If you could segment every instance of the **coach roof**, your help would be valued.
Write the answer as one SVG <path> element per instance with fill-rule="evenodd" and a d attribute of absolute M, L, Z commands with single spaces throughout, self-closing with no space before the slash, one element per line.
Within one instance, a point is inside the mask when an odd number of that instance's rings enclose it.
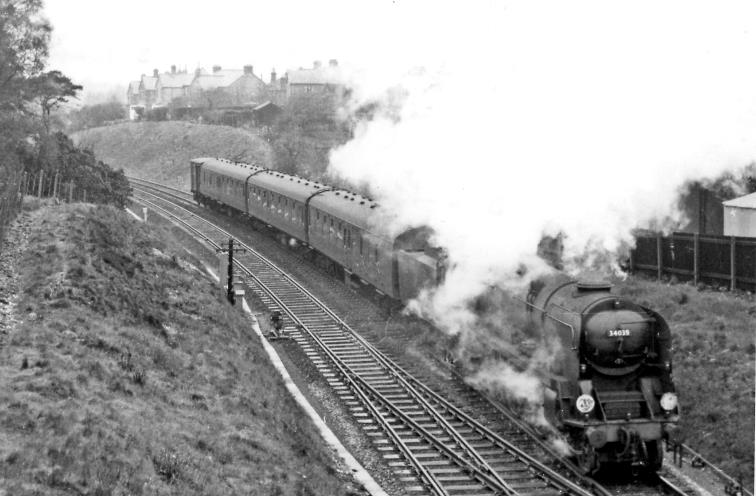
<path fill-rule="evenodd" d="M 360 195 L 340 189 L 325 192 L 313 198 L 310 204 L 315 208 L 348 222 L 356 226 L 365 230 L 375 231 L 374 221 L 370 221 L 371 217 L 375 218 L 378 204 L 371 200 Z"/>
<path fill-rule="evenodd" d="M 192 160 L 192 162 L 201 163 L 204 170 L 242 181 L 245 181 L 250 175 L 264 169 L 253 164 L 239 163 L 224 159 L 212 158 L 198 158 Z"/>
<path fill-rule="evenodd" d="M 308 198 L 329 186 L 296 176 L 283 173 L 273 170 L 267 170 L 264 172 L 256 175 L 250 179 L 250 184 L 278 193 L 302 203 L 305 203 Z"/>

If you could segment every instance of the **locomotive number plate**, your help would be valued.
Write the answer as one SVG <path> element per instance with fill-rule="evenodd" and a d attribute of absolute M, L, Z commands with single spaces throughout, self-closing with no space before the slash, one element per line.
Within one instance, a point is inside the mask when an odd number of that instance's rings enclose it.
<path fill-rule="evenodd" d="M 610 337 L 625 337 L 630 336 L 630 330 L 628 329 L 611 329 L 607 331 L 607 336 Z"/>

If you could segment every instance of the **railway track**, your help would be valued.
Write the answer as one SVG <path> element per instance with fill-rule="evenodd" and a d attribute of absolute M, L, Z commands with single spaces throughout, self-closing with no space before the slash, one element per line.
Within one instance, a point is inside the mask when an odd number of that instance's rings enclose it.
<path fill-rule="evenodd" d="M 548 494 L 555 492 L 571 492 L 581 488 L 549 484 L 547 475 L 529 479 L 522 476 L 523 472 L 537 473 L 526 454 L 524 461 L 514 455 L 504 455 L 511 446 L 501 438 L 502 429 L 488 430 L 461 409 L 415 379 L 423 373 L 409 364 L 403 368 L 383 354 L 328 310 L 324 322 L 322 310 L 328 308 L 314 297 L 304 288 L 278 287 L 275 279 L 264 281 L 247 276 L 248 285 L 272 309 L 282 309 L 299 328 L 291 334 L 342 399 L 400 479 L 410 491 L 431 494 Z M 516 418 L 508 408 L 457 380 L 460 396 L 470 396 L 469 403 L 476 403 L 475 418 L 490 418 L 494 413 L 507 424 L 505 438 L 518 437 L 517 447 L 530 446 L 536 451 L 553 453 L 527 424 Z M 652 482 L 608 486 L 613 494 L 636 496 L 696 494 L 673 476 L 659 478 Z M 148 181 L 131 179 L 139 189 L 148 188 L 153 194 L 166 195 L 174 200 L 194 206 L 190 193 Z M 711 464 L 712 469 L 728 486 L 727 494 L 742 494 L 753 496 Z M 609 495 L 607 489 L 592 479 L 574 477 L 596 494 Z M 553 465 L 561 465 L 570 474 L 575 468 L 567 460 L 554 458 Z M 315 302 L 315 308 L 299 306 L 308 299 Z M 215 238 L 226 240 L 230 234 L 221 230 Z M 267 263 L 267 268 L 281 276 L 283 272 Z M 151 207 L 161 210 L 154 195 Z M 250 265 L 255 271 L 266 268 L 262 265 Z M 218 244 L 204 235 L 199 235 L 212 244 Z M 180 215 L 192 216 L 187 210 Z M 388 419 L 386 427 L 380 419 Z M 685 446 L 694 458 L 696 454 Z"/>
<path fill-rule="evenodd" d="M 283 311 L 296 328 L 291 334 L 344 402 L 408 492 L 415 494 L 453 495 L 526 494 L 550 495 L 565 494 L 588 496 L 589 492 L 510 443 L 422 383 L 363 338 L 314 295 L 250 247 L 242 244 L 245 251 L 236 259 L 237 267 L 248 287 L 257 294 L 270 309 Z M 229 233 L 179 206 L 137 187 L 138 200 L 169 217 L 217 249 L 230 237 Z"/>

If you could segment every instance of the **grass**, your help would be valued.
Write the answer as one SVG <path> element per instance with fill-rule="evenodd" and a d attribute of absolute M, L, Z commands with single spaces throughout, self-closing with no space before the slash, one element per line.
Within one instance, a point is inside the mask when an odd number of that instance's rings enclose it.
<path fill-rule="evenodd" d="M 753 295 L 699 289 L 689 284 L 670 284 L 639 278 L 631 278 L 621 286 L 622 293 L 660 312 L 668 322 L 673 332 L 674 362 L 673 376 L 679 393 L 682 411 L 682 425 L 687 435 L 687 443 L 730 475 L 741 476 L 749 486 L 754 479 L 754 397 L 755 391 L 754 368 L 756 347 L 754 330 L 756 326 L 756 301 Z"/>
<path fill-rule="evenodd" d="M 756 300 L 752 294 L 714 291 L 685 284 L 670 284 L 632 276 L 624 281 L 615 281 L 618 292 L 640 304 L 658 311 L 667 321 L 673 333 L 673 376 L 681 404 L 681 425 L 686 435 L 686 442 L 731 476 L 742 477 L 746 486 L 751 488 L 754 475 L 754 397 L 756 387 L 754 377 L 756 313 Z M 417 337 L 409 347 L 399 339 L 385 338 L 385 344 L 424 355 L 442 356 L 451 348 L 461 371 L 471 377 L 492 362 L 506 361 L 519 370 L 528 369 L 527 360 L 520 364 L 512 360 L 530 356 L 536 347 L 524 317 L 523 304 L 508 297 L 500 291 L 492 291 L 471 304 L 476 316 L 475 331 L 440 339 L 438 332 L 419 325 L 413 328 Z M 508 403 L 526 417 L 532 413 L 532 405 L 522 405 L 510 397 Z M 500 385 L 492 392 L 497 395 L 502 392 Z"/>
<path fill-rule="evenodd" d="M 0 473 L 7 494 L 143 494 L 147 495 L 222 494 L 349 494 L 355 487 L 338 469 L 330 453 L 289 395 L 249 329 L 249 322 L 218 297 L 217 288 L 197 269 L 198 263 L 185 253 L 172 252 L 169 231 L 155 233 L 111 208 L 74 205 L 27 211 L 22 215 L 32 224 L 28 249 L 17 265 L 22 287 L 16 310 L 18 321 L 0 351 Z"/>
<path fill-rule="evenodd" d="M 254 162 L 270 168 L 272 161 L 272 152 L 268 143 L 257 135 L 242 129 L 225 126 L 203 125 L 179 121 L 160 122 L 134 122 L 89 129 L 75 133 L 71 136 L 78 145 L 92 148 L 98 158 L 116 169 L 123 168 L 127 174 L 149 179 L 180 188 L 189 189 L 188 163 L 191 158 L 202 157 L 219 157 L 248 162 Z"/>

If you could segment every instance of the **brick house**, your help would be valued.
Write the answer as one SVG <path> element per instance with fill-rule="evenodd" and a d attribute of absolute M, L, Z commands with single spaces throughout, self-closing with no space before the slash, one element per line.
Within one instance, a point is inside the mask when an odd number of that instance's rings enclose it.
<path fill-rule="evenodd" d="M 331 59 L 328 66 L 323 67 L 320 61 L 315 61 L 312 68 L 287 71 L 287 98 L 305 96 L 312 94 L 332 93 L 336 96 L 342 96 L 345 87 L 343 74 L 336 59 Z"/>
<path fill-rule="evenodd" d="M 177 71 L 175 65 L 173 65 L 170 72 L 163 73 L 158 76 L 157 87 L 158 101 L 163 105 L 167 105 L 176 98 L 188 97 L 189 93 L 189 88 L 195 76 L 195 75 L 186 71 Z"/>
<path fill-rule="evenodd" d="M 242 70 L 232 69 L 223 69 L 219 66 L 214 66 L 211 74 L 198 69 L 188 89 L 189 98 L 194 106 L 207 107 L 232 107 L 256 104 L 266 85 L 253 71 L 253 66 L 247 65 Z"/>

